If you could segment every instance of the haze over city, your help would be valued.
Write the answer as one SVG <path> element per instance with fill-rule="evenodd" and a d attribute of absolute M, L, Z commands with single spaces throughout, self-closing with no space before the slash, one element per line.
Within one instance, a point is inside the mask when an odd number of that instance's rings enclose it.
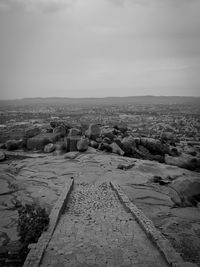
<path fill-rule="evenodd" d="M 0 99 L 9 99 L 29 97 L 94 97 L 144 95 L 161 95 L 200 96 L 200 77 L 199 73 L 200 67 L 200 33 L 199 29 L 200 23 L 200 2 L 196 0 L 161 0 L 67 0 L 0 0 Z"/>

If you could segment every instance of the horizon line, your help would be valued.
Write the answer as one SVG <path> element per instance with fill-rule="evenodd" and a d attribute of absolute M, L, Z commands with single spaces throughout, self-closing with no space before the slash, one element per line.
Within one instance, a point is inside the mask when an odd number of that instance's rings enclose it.
<path fill-rule="evenodd" d="M 200 96 L 188 96 L 182 95 L 184 96 L 178 95 L 128 95 L 126 96 L 111 96 L 93 97 L 73 97 L 61 96 L 43 97 L 38 96 L 32 97 L 28 97 L 14 98 L 4 99 L 0 99 L 0 101 L 18 101 L 22 100 L 37 99 L 72 99 L 70 100 L 76 99 L 74 100 L 80 99 L 84 100 L 93 99 L 101 99 L 118 98 L 127 98 L 147 97 L 162 97 L 169 98 L 173 97 L 180 98 L 200 98 Z"/>

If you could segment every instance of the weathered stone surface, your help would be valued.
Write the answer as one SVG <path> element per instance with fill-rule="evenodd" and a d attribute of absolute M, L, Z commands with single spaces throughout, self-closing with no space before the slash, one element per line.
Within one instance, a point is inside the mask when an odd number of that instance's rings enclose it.
<path fill-rule="evenodd" d="M 172 132 L 163 132 L 160 137 L 161 141 L 164 142 L 174 145 L 177 140 L 177 138 L 176 138 L 174 133 Z"/>
<path fill-rule="evenodd" d="M 100 143 L 98 149 L 104 151 L 108 152 L 112 152 L 112 148 L 109 144 L 105 143 L 101 143 L 101 145 Z"/>
<path fill-rule="evenodd" d="M 66 136 L 66 129 L 64 125 L 59 125 L 61 126 L 58 126 L 53 129 L 53 133 L 58 133 L 62 136 Z"/>
<path fill-rule="evenodd" d="M 98 151 L 94 148 L 89 146 L 87 150 L 87 153 L 92 153 L 90 154 L 95 153 Z"/>
<path fill-rule="evenodd" d="M 55 146 L 53 143 L 48 143 L 50 144 L 45 145 L 44 150 L 45 153 L 50 153 L 54 151 L 56 147 Z"/>
<path fill-rule="evenodd" d="M 187 206 L 188 205 L 192 205 L 196 206 L 200 200 L 200 179 L 196 177 L 180 177 L 182 178 L 178 178 L 171 183 L 170 186 L 175 189 L 178 193 L 182 201 L 182 204 Z"/>
<path fill-rule="evenodd" d="M 113 143 L 112 142 L 110 138 L 106 137 L 102 139 L 104 140 L 102 142 L 109 144 Z"/>
<path fill-rule="evenodd" d="M 49 143 L 54 143 L 59 140 L 60 136 L 59 134 L 49 133 L 45 133 L 47 134 L 41 134 L 34 137 L 28 139 L 27 142 L 27 149 L 32 150 L 43 150 L 45 145 Z"/>
<path fill-rule="evenodd" d="M 64 158 L 67 159 L 75 159 L 79 154 L 79 152 L 77 151 L 72 151 L 74 152 L 69 152 L 65 154 L 64 153 Z"/>
<path fill-rule="evenodd" d="M 166 154 L 165 157 L 165 163 L 171 165 L 176 166 L 187 169 L 191 170 L 195 170 L 200 168 L 200 159 L 191 156 L 183 153 L 178 157 L 173 157 Z"/>
<path fill-rule="evenodd" d="M 113 133 L 114 129 L 112 128 L 101 128 L 101 135 L 104 139 L 106 136 L 108 138 L 112 141 L 115 137 L 115 135 Z"/>
<path fill-rule="evenodd" d="M 5 143 L 0 143 L 0 149 L 6 149 L 6 147 Z"/>
<path fill-rule="evenodd" d="M 178 149 L 176 148 L 178 147 L 170 146 L 169 147 L 168 153 L 170 156 L 177 157 L 175 156 L 180 156 L 180 153 Z"/>
<path fill-rule="evenodd" d="M 87 151 L 89 142 L 87 138 L 83 138 L 83 136 L 77 143 L 77 149 L 79 152 L 83 152 Z"/>
<path fill-rule="evenodd" d="M 111 149 L 112 147 L 112 153 L 113 153 L 123 156 L 125 153 L 115 142 L 111 144 L 110 145 Z"/>
<path fill-rule="evenodd" d="M 156 154 L 163 154 L 163 146 L 159 140 L 151 138 L 141 138 L 140 141 L 141 145 L 148 149 L 151 152 L 149 153 Z"/>
<path fill-rule="evenodd" d="M 82 135 L 81 134 L 80 130 L 76 128 L 71 128 L 69 131 L 68 137 L 74 137 Z"/>
<path fill-rule="evenodd" d="M 119 138 L 114 138 L 114 142 L 122 149 L 123 149 L 122 138 L 117 137 Z"/>
<path fill-rule="evenodd" d="M 86 134 L 90 139 L 95 140 L 99 137 L 101 132 L 100 128 L 98 124 L 90 124 L 88 129 L 86 133 Z"/>
<path fill-rule="evenodd" d="M 0 162 L 5 160 L 6 158 L 6 154 L 2 151 L 0 151 Z"/>
<path fill-rule="evenodd" d="M 135 166 L 134 162 L 133 164 L 118 164 L 117 169 L 126 170 L 130 169 Z"/>
<path fill-rule="evenodd" d="M 20 186 L 16 193 L 2 195 L 0 201 L 1 216 L 0 225 L 0 231 L 5 233 L 12 238 L 17 235 L 16 225 L 12 224 L 17 220 L 17 213 L 13 209 L 13 204 L 16 200 L 26 203 L 33 203 L 35 200 L 39 202 L 41 206 L 49 208 L 52 207 L 59 195 L 67 179 L 74 175 L 76 183 L 92 183 L 100 181 L 116 181 L 122 185 L 129 197 L 137 206 L 141 208 L 146 215 L 153 220 L 156 226 L 163 231 L 175 245 L 175 249 L 179 245 L 180 252 L 184 255 L 190 249 L 192 257 L 194 254 L 199 262 L 200 256 L 198 247 L 199 241 L 198 233 L 200 229 L 199 223 L 200 219 L 199 209 L 195 207 L 181 207 L 177 206 L 181 201 L 174 198 L 176 191 L 169 185 L 162 186 L 157 183 L 152 183 L 152 178 L 156 175 L 162 177 L 162 181 L 172 181 L 178 178 L 191 177 L 195 176 L 199 179 L 199 173 L 152 161 L 135 159 L 96 151 L 94 152 L 89 150 L 85 153 L 77 153 L 76 160 L 70 160 L 64 159 L 64 156 L 53 156 L 52 154 L 32 153 L 30 152 L 23 154 L 23 160 L 14 160 L 13 163 L 7 161 L 0 164 L 1 172 L 1 178 L 4 172 L 9 172 L 7 178 L 13 189 Z M 118 164 L 129 165 L 135 162 L 135 166 L 125 171 L 117 169 Z M 16 155 L 19 152 L 8 152 Z M 24 158 L 26 155 L 33 158 Z M 111 244 L 116 244 L 114 239 Z M 176 206 L 173 206 L 175 201 Z"/>
<path fill-rule="evenodd" d="M 24 140 L 9 140 L 7 141 L 6 142 L 6 149 L 9 150 L 13 150 L 20 149 L 22 147 L 23 141 Z"/>
<path fill-rule="evenodd" d="M 188 154 L 195 157 L 197 155 L 197 151 L 193 148 L 195 147 L 188 146 L 185 146 L 184 149 L 184 153 Z"/>
<path fill-rule="evenodd" d="M 40 131 L 39 127 L 32 127 L 28 128 L 25 132 L 25 137 L 27 138 L 31 138 L 39 134 L 40 132 Z"/>
<path fill-rule="evenodd" d="M 134 138 L 132 136 L 128 136 L 128 137 L 123 138 L 122 143 L 122 148 L 126 155 L 132 155 L 134 153 L 136 145 Z"/>
<path fill-rule="evenodd" d="M 97 149 L 99 145 L 96 141 L 92 140 L 90 140 L 89 145 L 93 148 Z"/>

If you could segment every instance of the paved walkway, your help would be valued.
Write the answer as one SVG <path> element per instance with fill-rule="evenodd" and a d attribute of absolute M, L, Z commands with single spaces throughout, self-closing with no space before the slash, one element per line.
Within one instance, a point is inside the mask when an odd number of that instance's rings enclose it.
<path fill-rule="evenodd" d="M 42 267 L 51 266 L 59 267 L 70 266 L 115 266 L 158 267 L 163 267 L 168 266 L 157 249 L 153 246 L 131 214 L 126 212 L 108 183 L 105 182 L 101 183 L 95 183 L 91 184 L 83 183 L 76 184 L 71 194 L 65 211 L 61 218 L 50 242 L 45 252 L 41 265 Z"/>

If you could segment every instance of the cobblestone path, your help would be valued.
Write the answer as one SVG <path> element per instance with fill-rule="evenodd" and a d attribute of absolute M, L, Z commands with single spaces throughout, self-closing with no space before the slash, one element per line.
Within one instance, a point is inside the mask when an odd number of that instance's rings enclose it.
<path fill-rule="evenodd" d="M 122 266 L 161 267 L 168 266 L 158 251 L 147 238 L 145 234 L 130 213 L 127 213 L 108 183 L 107 182 L 90 184 L 84 183 L 76 184 L 71 194 L 65 211 L 60 220 L 58 225 L 46 250 L 41 265 L 42 267 L 51 266 L 59 267 L 63 266 Z"/>

